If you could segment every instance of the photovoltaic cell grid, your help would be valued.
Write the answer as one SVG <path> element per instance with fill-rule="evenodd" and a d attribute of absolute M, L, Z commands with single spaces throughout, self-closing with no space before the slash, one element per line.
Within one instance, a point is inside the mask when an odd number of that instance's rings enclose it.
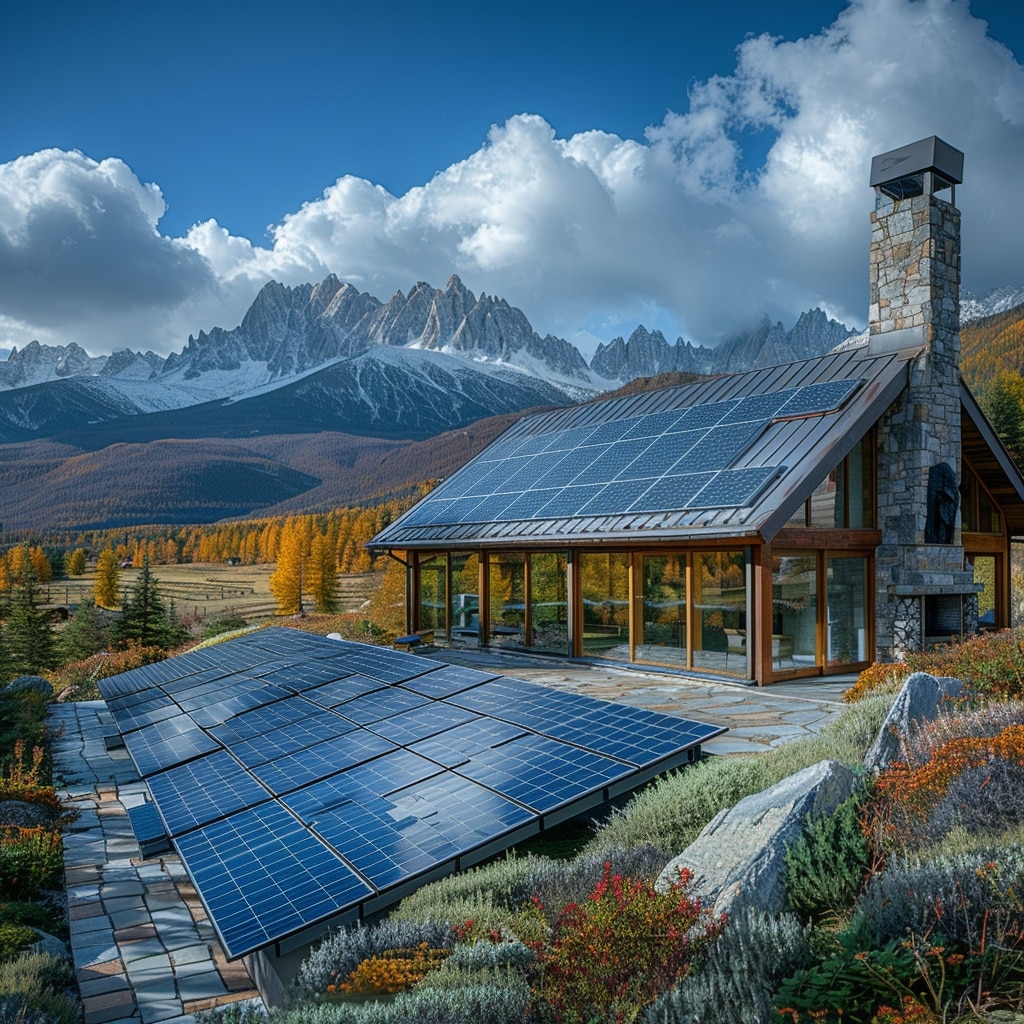
<path fill-rule="evenodd" d="M 647 415 L 635 416 L 597 426 L 569 427 L 549 433 L 499 440 L 457 475 L 406 514 L 403 523 L 410 526 L 565 518 L 599 515 L 748 507 L 783 466 L 733 470 L 729 468 L 773 420 L 833 412 L 839 408 L 862 383 L 861 378 L 820 383 L 781 391 Z"/>
<path fill-rule="evenodd" d="M 358 915 L 360 904 L 438 869 L 453 867 L 477 849 L 507 846 L 543 825 L 544 816 L 558 810 L 560 817 L 628 786 L 628 779 L 684 764 L 696 746 L 723 729 L 379 648 L 325 639 L 281 628 L 262 631 L 161 663 L 160 672 L 111 677 L 99 683 L 133 759 L 147 781 L 161 822 L 185 863 L 230 958 L 237 957 L 340 914 Z"/>

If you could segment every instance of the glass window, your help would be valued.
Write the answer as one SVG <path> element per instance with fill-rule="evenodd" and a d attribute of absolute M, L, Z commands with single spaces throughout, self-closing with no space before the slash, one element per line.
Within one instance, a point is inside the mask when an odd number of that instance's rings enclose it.
<path fill-rule="evenodd" d="M 422 558 L 418 563 L 418 599 L 416 628 L 421 630 L 432 629 L 443 636 L 447 629 L 446 617 L 447 595 L 447 557 L 443 555 Z"/>
<path fill-rule="evenodd" d="M 581 651 L 584 656 L 599 656 L 625 660 L 629 660 L 629 556 L 624 553 L 580 553 L 579 561 L 582 601 L 582 640 Z"/>
<path fill-rule="evenodd" d="M 867 599 L 868 559 L 864 556 L 839 557 L 827 556 L 826 561 L 826 588 L 828 617 L 827 628 L 827 660 L 829 665 L 853 664 L 868 661 L 867 644 Z"/>
<path fill-rule="evenodd" d="M 974 555 L 969 559 L 973 562 L 974 582 L 984 584 L 984 590 L 978 594 L 978 623 L 980 628 L 994 628 L 999 625 L 997 614 L 997 558 L 993 555 Z"/>
<path fill-rule="evenodd" d="M 874 512 L 875 505 L 873 467 L 874 436 L 870 432 L 853 450 L 846 459 L 848 487 L 848 528 L 872 529 L 875 521 Z"/>
<path fill-rule="evenodd" d="M 962 472 L 960 489 L 961 499 L 961 530 L 967 532 L 1001 534 L 1003 530 L 1000 510 L 990 497 L 973 472 L 965 465 Z"/>
<path fill-rule="evenodd" d="M 526 618 L 525 571 L 525 555 L 521 552 L 491 554 L 489 560 L 489 621 L 491 641 L 499 644 L 522 643 Z"/>
<path fill-rule="evenodd" d="M 813 667 L 817 662 L 817 559 L 815 555 L 794 554 L 790 555 L 772 555 L 772 590 L 773 608 L 772 631 L 772 656 L 774 667 L 779 670 Z"/>
<path fill-rule="evenodd" d="M 636 659 L 687 667 L 686 559 L 684 553 L 667 555 L 643 556 L 641 573 L 643 608 L 641 631 L 636 650 Z"/>
<path fill-rule="evenodd" d="M 556 552 L 532 553 L 529 558 L 530 643 L 536 649 L 566 654 L 568 650 L 567 562 L 565 554 Z"/>
<path fill-rule="evenodd" d="M 477 554 L 453 553 L 451 557 L 451 590 L 450 627 L 452 637 L 467 640 L 478 640 L 480 628 L 479 601 L 479 560 Z"/>
<path fill-rule="evenodd" d="M 837 481 L 842 477 L 842 465 L 837 470 L 833 470 L 815 490 L 810 500 L 810 526 L 818 528 L 830 528 L 843 525 L 844 520 L 842 495 Z"/>
<path fill-rule="evenodd" d="M 693 642 L 692 667 L 736 674 L 746 674 L 746 562 L 743 550 L 717 552 L 698 552 L 693 554 Z"/>

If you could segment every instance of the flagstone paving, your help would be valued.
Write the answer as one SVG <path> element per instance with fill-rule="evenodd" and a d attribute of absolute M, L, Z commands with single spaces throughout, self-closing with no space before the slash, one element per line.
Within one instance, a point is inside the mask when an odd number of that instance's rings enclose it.
<path fill-rule="evenodd" d="M 103 701 L 53 704 L 49 717 L 56 774 L 64 789 L 65 802 L 80 815 L 64 836 L 65 871 L 73 957 L 83 1001 L 84 1024 L 194 1024 L 194 1012 L 232 1001 L 259 998 L 252 981 L 241 962 L 227 963 L 211 925 L 179 859 L 172 854 L 142 862 L 126 811 L 145 800 L 146 790 L 124 748 L 107 751 L 103 737 L 114 729 Z M 842 710 L 841 692 L 852 684 L 853 677 L 758 688 L 603 664 L 583 664 L 496 651 L 442 650 L 427 655 L 438 660 L 494 671 L 570 691 L 649 708 L 730 728 L 728 733 L 703 745 L 707 752 L 721 754 L 763 751 L 789 740 L 817 732 Z"/>
<path fill-rule="evenodd" d="M 72 952 L 83 1003 L 84 1024 L 194 1024 L 193 1012 L 240 999 L 259 998 L 243 964 L 226 962 L 212 927 L 178 857 L 170 855 L 142 862 L 126 810 L 144 800 L 146 790 L 124 749 L 107 751 L 102 738 L 114 728 L 103 701 L 52 705 L 48 721 L 52 734 L 55 771 L 63 786 L 66 806 L 80 812 L 77 820 L 64 835 L 64 857 Z"/>

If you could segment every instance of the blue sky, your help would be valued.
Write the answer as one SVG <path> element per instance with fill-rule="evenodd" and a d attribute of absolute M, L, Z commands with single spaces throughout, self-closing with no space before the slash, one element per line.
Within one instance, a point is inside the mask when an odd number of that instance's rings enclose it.
<path fill-rule="evenodd" d="M 292 285 L 334 272 L 383 298 L 422 279 L 442 287 L 450 272 L 521 307 L 541 333 L 552 331 L 588 347 L 643 323 L 708 344 L 766 312 L 788 325 L 813 304 L 860 327 L 866 310 L 867 164 L 872 154 L 935 133 L 966 151 L 964 285 L 976 291 L 1024 282 L 1016 241 L 1024 228 L 1015 192 L 1024 155 L 1024 18 L 1016 4 L 986 0 L 879 0 L 754 3 L 583 2 L 318 4 L 298 0 L 287 5 L 11 3 L 5 8 L 0 113 L 0 345 L 76 341 L 94 353 L 124 347 L 170 352 L 201 328 L 235 326 L 261 284 L 272 277 Z"/>

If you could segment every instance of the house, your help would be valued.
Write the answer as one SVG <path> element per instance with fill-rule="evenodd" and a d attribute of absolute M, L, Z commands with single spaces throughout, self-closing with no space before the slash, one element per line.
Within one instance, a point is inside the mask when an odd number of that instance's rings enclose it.
<path fill-rule="evenodd" d="M 845 673 L 986 627 L 1009 625 L 1009 543 L 1024 532 L 1024 481 L 959 375 L 960 218 L 954 188 L 962 182 L 963 154 L 934 136 L 872 160 L 869 342 L 812 359 L 527 417 L 374 538 L 370 547 L 387 551 L 408 566 L 408 630 L 434 630 L 435 642 L 473 642 L 730 676 L 762 684 L 798 677 Z"/>

